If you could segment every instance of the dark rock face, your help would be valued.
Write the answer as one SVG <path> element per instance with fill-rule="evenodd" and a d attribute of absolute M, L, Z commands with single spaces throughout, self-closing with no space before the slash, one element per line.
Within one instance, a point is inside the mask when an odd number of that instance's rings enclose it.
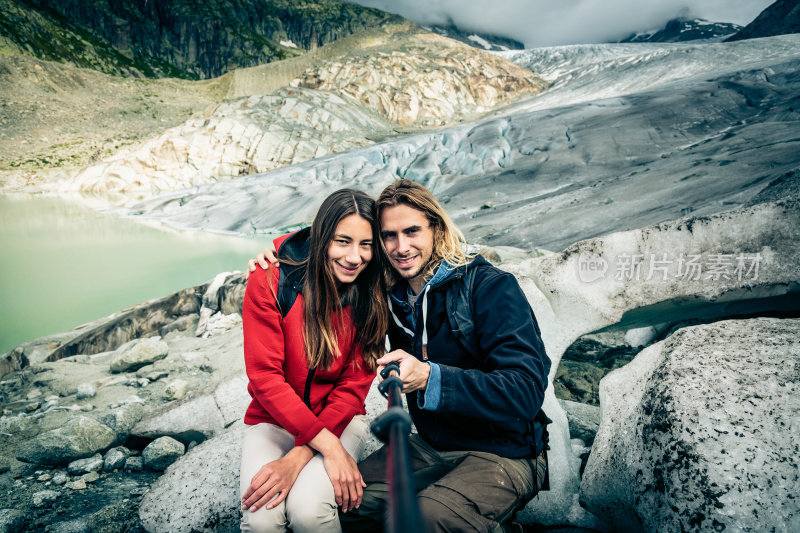
<path fill-rule="evenodd" d="M 109 63 L 103 71 L 152 77 L 210 78 L 218 76 L 234 68 L 252 66 L 298 55 L 298 49 L 311 49 L 366 28 L 403 19 L 377 10 L 331 0 L 304 1 L 274 0 L 255 0 L 240 2 L 213 0 L 198 3 L 185 0 L 148 0 L 118 1 L 65 0 L 55 3 L 42 0 L 4 0 L 8 8 L 1 11 L 0 26 L 13 42 L 43 59 L 59 60 L 68 59 L 82 66 L 82 56 L 101 55 L 94 63 Z M 26 22 L 25 31 L 16 31 L 18 19 Z"/>
<path fill-rule="evenodd" d="M 679 18 L 668 21 L 665 27 L 653 33 L 633 34 L 618 42 L 680 42 L 721 37 L 733 34 L 740 30 L 741 26 L 731 23 L 720 22 L 718 23 L 706 21 L 702 19 L 694 19 Z"/>
<path fill-rule="evenodd" d="M 474 47 L 493 51 L 510 50 L 520 50 L 525 48 L 523 43 L 511 38 L 502 36 L 468 31 L 458 27 L 452 21 L 447 25 L 437 25 L 427 28 L 432 32 L 453 39 L 457 40 Z"/>
<path fill-rule="evenodd" d="M 733 36 L 726 40 L 731 41 L 795 33 L 800 32 L 800 4 L 795 0 L 777 0 L 763 11 L 749 24 L 743 29 Z"/>

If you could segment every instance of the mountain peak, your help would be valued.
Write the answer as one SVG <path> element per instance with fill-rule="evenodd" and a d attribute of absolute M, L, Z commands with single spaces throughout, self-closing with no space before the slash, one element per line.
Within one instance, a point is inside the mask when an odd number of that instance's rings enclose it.
<path fill-rule="evenodd" d="M 633 42 L 680 42 L 704 39 L 718 39 L 735 33 L 740 30 L 741 26 L 732 23 L 718 22 L 711 22 L 704 19 L 680 17 L 669 21 L 661 29 L 632 34 L 618 42 L 624 43 Z"/>

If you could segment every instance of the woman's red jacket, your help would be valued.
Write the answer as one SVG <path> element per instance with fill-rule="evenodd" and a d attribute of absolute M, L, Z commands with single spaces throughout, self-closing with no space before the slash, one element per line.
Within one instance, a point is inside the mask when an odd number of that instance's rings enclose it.
<path fill-rule="evenodd" d="M 375 375 L 363 362 L 361 348 L 354 340 L 354 330 L 348 306 L 343 309 L 343 320 L 338 321 L 336 314 L 330 322 L 343 325 L 336 331 L 341 355 L 330 369 L 316 369 L 311 386 L 308 407 L 303 399 L 308 372 L 303 339 L 303 298 L 301 293 L 283 319 L 275 302 L 279 278 L 279 267 L 272 267 L 267 270 L 259 268 L 249 276 L 243 306 L 244 351 L 246 371 L 249 379 L 248 391 L 253 398 L 244 416 L 244 424 L 272 423 L 282 427 L 295 436 L 295 445 L 307 444 L 325 427 L 339 437 L 355 415 L 365 413 L 364 402 Z M 288 236 L 274 240 L 277 249 Z"/>

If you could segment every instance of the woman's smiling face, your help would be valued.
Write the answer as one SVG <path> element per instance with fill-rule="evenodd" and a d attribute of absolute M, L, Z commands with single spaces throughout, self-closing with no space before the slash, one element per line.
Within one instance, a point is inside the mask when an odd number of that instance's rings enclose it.
<path fill-rule="evenodd" d="M 341 220 L 338 224 L 328 248 L 328 260 L 335 279 L 340 283 L 352 283 L 366 267 L 372 258 L 373 250 L 373 235 L 372 228 L 369 222 L 357 214 L 351 214 Z"/>

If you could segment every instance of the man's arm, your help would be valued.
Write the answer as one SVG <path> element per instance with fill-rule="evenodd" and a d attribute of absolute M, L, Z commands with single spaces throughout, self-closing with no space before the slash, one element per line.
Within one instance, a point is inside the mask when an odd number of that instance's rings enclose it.
<path fill-rule="evenodd" d="M 525 296 L 513 275 L 492 269 L 476 281 L 472 298 L 475 329 L 484 368 L 492 368 L 488 372 L 477 369 L 466 369 L 440 364 L 441 390 L 437 412 L 464 414 L 465 405 L 470 407 L 469 415 L 476 418 L 499 421 L 529 420 L 540 410 L 543 403 L 550 363 L 541 340 L 540 333 Z"/>

